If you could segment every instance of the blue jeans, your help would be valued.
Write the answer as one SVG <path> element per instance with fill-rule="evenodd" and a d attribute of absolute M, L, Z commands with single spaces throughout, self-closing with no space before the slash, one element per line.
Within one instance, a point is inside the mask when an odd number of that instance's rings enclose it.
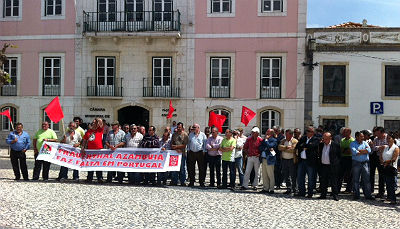
<path fill-rule="evenodd" d="M 235 164 L 238 171 L 239 175 L 240 186 L 244 185 L 243 184 L 244 175 L 243 170 L 243 158 L 241 157 L 237 157 L 239 158 L 235 158 Z"/>
<path fill-rule="evenodd" d="M 234 188 L 235 186 L 236 175 L 235 168 L 235 162 L 226 161 L 222 160 L 222 167 L 223 171 L 222 180 L 222 185 L 223 187 L 227 187 L 227 172 L 229 166 L 230 180 L 230 187 Z"/>
<path fill-rule="evenodd" d="M 310 166 L 308 162 L 305 160 L 300 160 L 298 164 L 297 182 L 298 184 L 299 191 L 299 195 L 305 195 L 305 177 L 307 173 L 308 179 L 308 195 L 313 195 L 313 190 L 315 189 L 316 183 L 316 169 L 314 166 Z"/>
<path fill-rule="evenodd" d="M 359 198 L 360 196 L 360 175 L 361 177 L 364 195 L 366 198 L 370 198 L 371 196 L 370 172 L 369 167 L 369 161 L 363 162 L 352 160 L 353 185 L 354 197 Z"/>
<path fill-rule="evenodd" d="M 171 172 L 171 181 L 173 184 L 177 184 L 178 182 L 178 176 L 181 184 L 185 183 L 186 179 L 186 156 L 182 156 L 181 163 L 180 171 L 175 171 Z"/>

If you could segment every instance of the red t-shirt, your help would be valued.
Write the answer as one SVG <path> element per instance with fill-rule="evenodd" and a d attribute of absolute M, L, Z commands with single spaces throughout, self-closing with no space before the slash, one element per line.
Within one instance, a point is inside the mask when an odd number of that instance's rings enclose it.
<path fill-rule="evenodd" d="M 261 144 L 263 140 L 261 137 L 257 137 L 257 138 L 255 141 L 251 135 L 250 137 L 248 137 L 244 145 L 244 149 L 248 150 L 247 151 L 247 155 L 250 156 L 260 156 L 260 152 L 259 149 L 258 149 Z"/>
<path fill-rule="evenodd" d="M 104 128 L 99 128 L 95 130 L 91 129 L 90 129 L 86 132 L 83 138 L 84 139 L 88 141 L 87 148 L 88 149 L 103 149 L 103 145 L 102 141 Z"/>

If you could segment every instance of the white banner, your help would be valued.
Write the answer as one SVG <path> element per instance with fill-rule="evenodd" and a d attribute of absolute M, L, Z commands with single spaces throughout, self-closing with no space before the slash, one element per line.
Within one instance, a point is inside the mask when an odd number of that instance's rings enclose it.
<path fill-rule="evenodd" d="M 81 149 L 65 144 L 49 142 L 44 142 L 37 158 L 37 160 L 42 160 L 72 169 L 83 171 L 109 171 L 132 172 L 156 172 L 179 171 L 180 169 L 182 155 L 173 150 L 169 150 L 163 151 L 159 148 L 146 149 L 144 148 L 119 148 L 114 151 L 108 149 L 96 150 L 85 150 L 85 158 L 81 158 Z"/>

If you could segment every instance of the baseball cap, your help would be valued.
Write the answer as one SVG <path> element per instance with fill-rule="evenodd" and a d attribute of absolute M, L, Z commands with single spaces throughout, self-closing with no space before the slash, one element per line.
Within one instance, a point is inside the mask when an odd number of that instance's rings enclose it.
<path fill-rule="evenodd" d="M 260 133 L 260 131 L 258 127 L 255 127 L 250 131 Z"/>

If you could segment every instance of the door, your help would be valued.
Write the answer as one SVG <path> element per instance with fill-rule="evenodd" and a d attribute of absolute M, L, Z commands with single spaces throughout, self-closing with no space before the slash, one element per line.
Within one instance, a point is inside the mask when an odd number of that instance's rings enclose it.
<path fill-rule="evenodd" d="M 166 31 L 171 30 L 173 29 L 172 25 L 173 17 L 173 0 L 154 0 L 153 3 L 153 10 L 154 30 L 157 31 Z"/>

